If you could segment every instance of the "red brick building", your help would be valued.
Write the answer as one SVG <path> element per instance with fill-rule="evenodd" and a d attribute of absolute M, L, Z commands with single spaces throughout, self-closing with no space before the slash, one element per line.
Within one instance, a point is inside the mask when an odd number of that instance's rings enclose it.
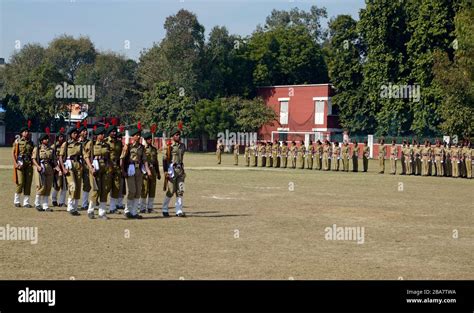
<path fill-rule="evenodd" d="M 334 94 L 334 90 L 331 84 L 309 84 L 307 85 L 288 85 L 259 87 L 257 92 L 264 100 L 266 104 L 276 112 L 277 120 L 273 122 L 273 125 L 264 125 L 259 131 L 259 139 L 264 140 L 271 140 L 273 135 L 273 140 L 295 140 L 297 141 L 304 140 L 307 145 L 309 140 L 326 139 L 330 139 L 331 135 L 342 132 L 338 122 L 338 118 L 333 109 L 331 99 Z M 287 133 L 276 133 L 278 132 L 289 132 Z"/>

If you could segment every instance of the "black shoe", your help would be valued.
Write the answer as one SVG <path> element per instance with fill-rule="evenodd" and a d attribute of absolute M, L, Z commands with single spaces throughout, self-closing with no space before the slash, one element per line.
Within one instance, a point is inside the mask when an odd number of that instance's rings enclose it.
<path fill-rule="evenodd" d="M 33 207 L 29 204 L 28 204 L 23 207 L 27 208 L 31 208 Z"/>
<path fill-rule="evenodd" d="M 134 217 L 130 212 L 126 212 L 128 213 L 125 213 L 125 217 L 129 219 L 133 219 Z"/>
<path fill-rule="evenodd" d="M 145 209 L 140 209 L 139 213 L 145 214 L 146 212 L 147 214 L 147 210 Z"/>
<path fill-rule="evenodd" d="M 85 211 L 89 208 L 85 207 L 81 207 L 80 209 L 81 211 Z"/>
<path fill-rule="evenodd" d="M 135 219 L 142 219 L 143 217 L 141 215 L 137 214 L 132 217 Z"/>
<path fill-rule="evenodd" d="M 48 207 L 45 211 L 44 209 L 43 211 L 48 212 L 53 212 L 53 209 L 52 209 Z"/>
<path fill-rule="evenodd" d="M 185 213 L 183 212 L 181 213 L 176 214 L 177 217 L 186 217 Z"/>
<path fill-rule="evenodd" d="M 87 215 L 89 219 L 95 219 L 94 213 L 92 212 L 90 213 L 87 214 Z"/>
<path fill-rule="evenodd" d="M 76 211 L 72 211 L 69 213 L 73 216 L 80 216 L 81 215 L 76 209 Z"/>
<path fill-rule="evenodd" d="M 153 213 L 156 212 L 152 209 L 147 209 L 147 213 Z"/>
<path fill-rule="evenodd" d="M 52 204 L 53 207 L 57 207 L 58 206 L 58 202 L 57 201 L 53 201 Z"/>
<path fill-rule="evenodd" d="M 163 217 L 169 217 L 169 213 L 167 212 L 163 212 L 162 215 L 163 213 Z"/>
<path fill-rule="evenodd" d="M 37 208 L 35 209 L 41 212 L 43 211 L 42 206 L 38 205 L 34 207 Z"/>
<path fill-rule="evenodd" d="M 17 207 L 21 207 L 20 203 L 15 203 L 14 206 Z"/>

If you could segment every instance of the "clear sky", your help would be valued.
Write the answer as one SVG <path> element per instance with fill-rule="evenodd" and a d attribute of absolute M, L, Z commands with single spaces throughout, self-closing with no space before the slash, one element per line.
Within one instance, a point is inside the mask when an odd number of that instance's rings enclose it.
<path fill-rule="evenodd" d="M 258 24 L 264 24 L 266 18 L 273 9 L 286 10 L 296 7 L 307 11 L 313 4 L 327 9 L 329 18 L 342 14 L 350 14 L 357 20 L 359 10 L 365 6 L 364 0 L 174 0 L 21 0 L 0 0 L 0 54 L 7 62 L 15 50 L 15 44 L 39 43 L 46 46 L 56 36 L 66 34 L 75 36 L 84 35 L 89 36 L 94 43 L 96 48 L 102 51 L 110 50 L 121 53 L 133 59 L 138 59 L 141 50 L 151 47 L 153 43 L 161 41 L 165 34 L 163 27 L 166 17 L 175 14 L 179 9 L 184 8 L 195 13 L 199 21 L 205 28 L 207 36 L 211 28 L 216 25 L 226 26 L 230 33 L 244 36 L 252 33 Z M 127 39 L 130 43 L 130 48 L 125 50 L 124 43 Z M 322 25 L 327 28 L 327 19 Z"/>

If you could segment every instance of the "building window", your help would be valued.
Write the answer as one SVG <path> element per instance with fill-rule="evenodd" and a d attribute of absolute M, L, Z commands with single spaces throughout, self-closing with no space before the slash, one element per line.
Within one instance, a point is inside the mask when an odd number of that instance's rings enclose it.
<path fill-rule="evenodd" d="M 315 103 L 315 124 L 320 124 L 320 125 L 324 124 L 324 115 L 325 101 L 323 100 L 316 100 Z"/>
<path fill-rule="evenodd" d="M 284 101 L 280 101 L 280 124 L 283 125 L 287 125 L 288 123 L 288 106 L 289 102 L 286 100 Z"/>

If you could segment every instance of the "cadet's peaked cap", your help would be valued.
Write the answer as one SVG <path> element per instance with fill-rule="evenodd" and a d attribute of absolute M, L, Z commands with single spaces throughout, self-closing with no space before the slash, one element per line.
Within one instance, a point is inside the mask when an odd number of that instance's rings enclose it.
<path fill-rule="evenodd" d="M 78 128 L 74 127 L 72 127 L 68 130 L 67 134 L 70 135 L 74 132 L 79 132 Z"/>
<path fill-rule="evenodd" d="M 134 128 L 129 129 L 129 136 L 135 136 L 136 134 L 140 134 L 141 132 L 141 130 L 136 127 L 132 127 Z"/>
<path fill-rule="evenodd" d="M 44 134 L 39 137 L 39 141 L 43 141 L 45 139 L 49 139 L 49 135 L 45 133 L 46 134 Z"/>
<path fill-rule="evenodd" d="M 152 138 L 152 134 L 150 132 L 148 132 L 146 133 L 142 136 L 145 140 L 151 139 Z"/>
<path fill-rule="evenodd" d="M 115 131 L 116 132 L 117 132 L 117 128 L 114 126 L 110 126 L 106 131 L 106 135 L 109 136 L 111 132 Z"/>
<path fill-rule="evenodd" d="M 98 135 L 104 134 L 105 132 L 105 128 L 102 126 L 97 127 L 93 132 L 93 135 L 97 136 Z"/>

